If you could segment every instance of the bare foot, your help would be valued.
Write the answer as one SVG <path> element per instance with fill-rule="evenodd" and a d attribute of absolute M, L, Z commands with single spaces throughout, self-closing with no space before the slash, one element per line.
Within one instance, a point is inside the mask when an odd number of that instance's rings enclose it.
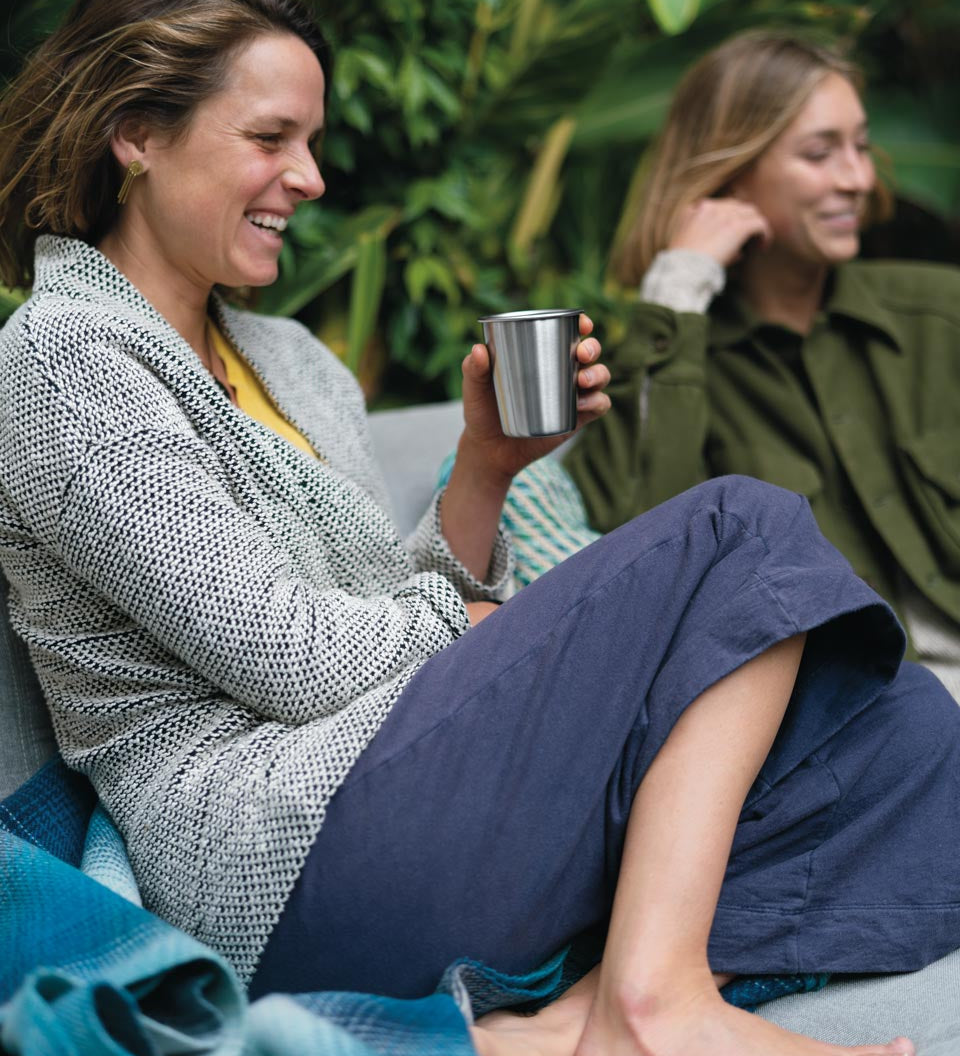
<path fill-rule="evenodd" d="M 646 996 L 612 1010 L 600 993 L 573 1056 L 916 1056 L 915 1048 L 909 1040 L 900 1038 L 886 1044 L 846 1047 L 819 1042 L 787 1031 L 756 1016 L 727 1004 L 712 987 L 705 986 L 684 995 L 662 998 Z"/>
<path fill-rule="evenodd" d="M 471 1031 L 473 1042 L 479 1056 L 572 1056 L 591 1011 L 598 986 L 599 970 L 594 969 L 563 994 L 560 998 L 532 1016 L 523 1016 L 506 1010 L 496 1011 L 481 1017 Z"/>
<path fill-rule="evenodd" d="M 581 1038 L 591 1012 L 599 984 L 599 968 L 595 968 L 558 999 L 532 1016 L 519 1015 L 508 1010 L 496 1011 L 480 1018 L 472 1030 L 474 1044 L 480 1056 L 572 1056 Z M 736 977 L 731 974 L 713 973 L 713 980 L 718 989 Z"/>

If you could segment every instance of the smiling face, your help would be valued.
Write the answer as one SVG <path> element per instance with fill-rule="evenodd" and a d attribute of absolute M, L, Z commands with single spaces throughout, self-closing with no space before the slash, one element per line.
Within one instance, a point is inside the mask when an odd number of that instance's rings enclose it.
<path fill-rule="evenodd" d="M 123 165 L 135 157 L 143 161 L 145 173 L 136 180 L 116 226 L 100 248 L 148 294 L 161 290 L 155 302 L 173 293 L 205 299 L 215 283 L 233 287 L 267 285 L 276 278 L 283 229 L 299 202 L 320 196 L 325 188 L 310 147 L 324 124 L 324 75 L 314 54 L 301 39 L 291 34 L 278 33 L 257 37 L 233 57 L 223 89 L 198 105 L 184 136 L 172 141 L 147 130 L 117 139 L 114 150 Z M 138 283 L 139 272 L 149 269 L 149 276 Z"/>
<path fill-rule="evenodd" d="M 856 90 L 846 78 L 831 72 L 819 83 L 796 118 L 748 170 L 730 186 L 731 195 L 753 203 L 767 219 L 772 231 L 772 242 L 766 253 L 807 266 L 824 267 L 850 259 L 858 253 L 860 225 L 876 178 L 869 147 L 866 116 Z"/>

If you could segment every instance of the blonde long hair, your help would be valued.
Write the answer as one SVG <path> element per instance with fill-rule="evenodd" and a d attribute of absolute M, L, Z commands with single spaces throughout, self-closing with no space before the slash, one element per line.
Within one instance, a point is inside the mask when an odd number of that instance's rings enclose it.
<path fill-rule="evenodd" d="M 34 242 L 40 233 L 67 235 L 95 243 L 112 227 L 118 209 L 116 198 L 123 175 L 112 153 L 111 139 L 124 121 L 135 120 L 175 139 L 184 133 L 198 104 L 222 88 L 230 61 L 236 50 L 261 33 L 290 32 L 304 40 L 325 68 L 329 86 L 330 56 L 324 37 L 301 0 L 76 0 L 64 23 L 38 49 L 0 100 L 0 281 L 11 287 L 31 284 Z"/>
<path fill-rule="evenodd" d="M 823 78 L 832 72 L 845 78 L 862 95 L 862 75 L 857 67 L 835 51 L 787 32 L 752 30 L 736 35 L 706 54 L 688 70 L 678 86 L 654 152 L 640 197 L 636 219 L 615 265 L 619 279 L 627 285 L 637 285 L 656 254 L 668 244 L 679 214 L 694 201 L 720 193 L 755 161 L 793 121 Z M 878 183 L 872 196 L 867 220 L 876 220 L 889 213 L 890 193 Z"/>

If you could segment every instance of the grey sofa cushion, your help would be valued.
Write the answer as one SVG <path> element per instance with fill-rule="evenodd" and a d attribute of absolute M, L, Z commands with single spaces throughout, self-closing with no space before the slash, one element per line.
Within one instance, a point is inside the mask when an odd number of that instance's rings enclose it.
<path fill-rule="evenodd" d="M 14 633 L 9 623 L 7 606 L 8 584 L 0 575 L 0 795 L 4 798 L 18 787 L 55 753 L 55 743 L 47 710 L 24 644 Z"/>
<path fill-rule="evenodd" d="M 455 449 L 462 427 L 462 403 L 450 402 L 374 413 L 369 419 L 376 455 L 387 482 L 395 523 L 403 536 L 412 531 L 431 498 L 436 487 L 439 470 L 446 456 Z"/>
<path fill-rule="evenodd" d="M 778 999 L 760 1008 L 763 1017 L 786 1028 L 832 1044 L 857 1045 L 885 1042 L 899 1035 L 910 1037 L 916 1045 L 920 1056 L 958 1056 L 960 1052 L 960 951 L 955 951 L 918 972 L 898 975 L 836 978 L 822 991 Z"/>

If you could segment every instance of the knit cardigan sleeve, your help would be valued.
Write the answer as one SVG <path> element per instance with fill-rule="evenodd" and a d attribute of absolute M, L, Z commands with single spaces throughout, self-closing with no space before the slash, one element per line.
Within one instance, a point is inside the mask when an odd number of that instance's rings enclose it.
<path fill-rule="evenodd" d="M 146 429 L 135 436 L 121 435 L 89 449 L 63 494 L 56 540 L 65 564 L 194 671 L 267 718 L 295 724 L 335 711 L 416 661 L 423 661 L 465 630 L 462 604 L 448 582 L 437 573 L 414 573 L 374 597 L 361 597 L 342 588 L 321 586 L 326 576 L 298 568 L 255 517 L 238 507 L 207 446 L 193 438 Z"/>
<path fill-rule="evenodd" d="M 255 424 L 233 423 L 244 458 L 236 457 L 234 437 L 219 434 L 221 412 L 206 407 L 221 396 L 202 372 L 178 382 L 181 365 L 169 369 L 175 392 L 131 353 L 129 335 L 87 313 L 55 309 L 14 323 L 17 350 L 5 357 L 11 385 L 18 390 L 18 420 L 9 424 L 3 445 L 10 496 L 34 539 L 56 552 L 68 576 L 90 588 L 90 596 L 72 600 L 71 619 L 80 635 L 104 630 L 103 606 L 113 611 L 108 630 L 122 632 L 121 613 L 187 669 L 264 717 L 293 725 L 327 715 L 415 667 L 463 633 L 468 625 L 464 604 L 452 583 L 438 571 L 419 571 L 388 519 L 362 487 L 327 466 L 311 467 L 295 452 Z M 197 369 L 185 356 L 186 372 Z M 99 673 L 123 679 L 120 671 Z"/>

